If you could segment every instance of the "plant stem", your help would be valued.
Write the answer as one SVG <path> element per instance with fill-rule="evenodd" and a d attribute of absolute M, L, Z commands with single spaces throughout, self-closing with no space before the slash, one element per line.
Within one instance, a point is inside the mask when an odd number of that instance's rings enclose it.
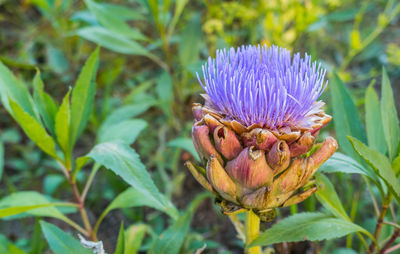
<path fill-rule="evenodd" d="M 387 251 L 390 247 L 400 235 L 400 231 L 397 227 L 391 237 L 382 248 L 380 252 L 381 253 L 386 253 L 386 249 Z"/>
<path fill-rule="evenodd" d="M 258 236 L 259 232 L 260 224 L 260 220 L 258 216 L 251 210 L 250 210 L 246 212 L 245 226 L 246 246 L 247 246 Z M 246 248 L 246 253 L 249 254 L 261 254 L 261 247 L 259 246 L 255 246 L 257 247 Z"/>
<path fill-rule="evenodd" d="M 389 207 L 390 201 L 391 203 L 392 198 L 389 194 L 388 197 L 387 195 L 383 201 L 381 211 L 376 223 L 375 233 L 374 236 L 377 241 L 378 241 L 379 237 L 382 227 L 385 216 Z M 380 248 L 374 243 L 371 243 L 370 247 L 369 245 L 368 253 L 373 253 L 376 247 Z"/>

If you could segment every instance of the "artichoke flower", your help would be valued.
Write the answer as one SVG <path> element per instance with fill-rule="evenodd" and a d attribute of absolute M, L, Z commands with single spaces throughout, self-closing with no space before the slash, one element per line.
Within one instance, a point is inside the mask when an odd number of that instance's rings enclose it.
<path fill-rule="evenodd" d="M 328 136 L 323 143 L 315 144 L 320 129 L 330 121 L 331 117 L 322 111 L 323 101 L 317 101 L 329 82 L 324 81 L 326 71 L 307 54 L 302 58 L 298 52 L 292 56 L 289 50 L 275 46 L 257 46 L 243 46 L 236 49 L 218 50 L 215 58 L 209 58 L 202 68 L 203 82 L 197 74 L 199 81 L 205 92 L 202 96 L 205 100 L 204 104 L 194 103 L 192 109 L 195 120 L 192 129 L 193 143 L 203 163 L 203 167 L 187 161 L 186 165 L 196 179 L 202 186 L 216 195 L 216 201 L 224 213 L 228 214 L 251 209 L 263 220 L 267 221 L 274 217 L 275 208 L 289 206 L 303 201 L 318 189 L 312 178 L 317 169 L 335 152 L 338 146 L 334 138 Z"/>

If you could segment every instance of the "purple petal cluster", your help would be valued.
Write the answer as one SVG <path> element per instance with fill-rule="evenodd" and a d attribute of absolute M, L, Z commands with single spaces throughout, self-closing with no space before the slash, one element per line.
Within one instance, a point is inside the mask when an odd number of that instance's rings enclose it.
<path fill-rule="evenodd" d="M 315 112 L 323 103 L 316 103 L 327 84 L 324 80 L 326 70 L 321 65 L 311 61 L 311 56 L 306 54 L 303 59 L 298 52 L 292 57 L 289 50 L 275 46 L 249 46 L 228 49 L 217 50 L 215 59 L 210 57 L 202 67 L 204 84 L 197 75 L 199 81 L 209 98 L 208 102 L 213 109 L 225 115 L 227 119 L 236 120 L 245 125 L 260 124 L 265 127 L 273 129 L 287 126 L 292 127 L 298 127 L 304 124 L 304 120 L 311 112 Z"/>

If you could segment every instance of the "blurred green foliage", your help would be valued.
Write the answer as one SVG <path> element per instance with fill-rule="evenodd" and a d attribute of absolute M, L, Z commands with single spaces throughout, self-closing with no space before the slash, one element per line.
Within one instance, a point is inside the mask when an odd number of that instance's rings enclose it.
<path fill-rule="evenodd" d="M 201 71 L 201 63 L 218 48 L 261 43 L 274 44 L 310 54 L 327 68 L 332 85 L 322 98 L 327 104 L 328 111 L 336 111 L 338 119 L 351 120 L 352 130 L 345 130 L 340 126 L 330 125 L 321 136 L 333 135 L 340 139 L 342 152 L 363 164 L 345 135 L 350 135 L 371 146 L 369 128 L 364 134 L 362 121 L 375 122 L 370 117 L 367 104 L 374 96 L 369 89 L 369 98 L 363 97 L 371 80 L 381 76 L 382 64 L 386 67 L 392 82 L 394 98 L 398 98 L 400 91 L 398 86 L 400 58 L 399 2 L 392 0 L 347 1 L 343 0 L 276 0 L 238 1 L 206 0 L 193 1 L 183 0 L 120 0 L 106 1 L 84 0 L 0 0 L 0 59 L 4 64 L 3 72 L 10 68 L 17 77 L 16 85 L 33 94 L 32 98 L 18 97 L 17 106 L 11 102 L 9 109 L 22 117 L 37 119 L 57 145 L 55 154 L 49 138 L 42 150 L 66 163 L 69 157 L 75 166 L 77 187 L 83 192 L 87 180 L 93 181 L 85 202 L 90 222 L 104 215 L 103 227 L 99 225 L 98 238 L 104 240 L 105 249 L 111 253 L 118 242 L 135 250 L 150 251 L 160 245 L 162 232 L 171 238 L 175 228 L 188 232 L 184 241 L 175 247 L 183 253 L 192 253 L 206 245 L 209 253 L 240 253 L 243 246 L 235 238 L 234 229 L 209 201 L 200 206 L 192 227 L 188 228 L 192 214 L 197 204 L 189 202 L 202 190 L 183 169 L 183 161 L 197 158 L 190 141 L 190 132 L 192 123 L 191 103 L 201 101 L 202 90 L 197 81 L 196 72 Z M 49 202 L 72 201 L 73 193 L 56 160 L 39 150 L 32 135 L 23 134 L 25 120 L 19 120 L 22 130 L 8 114 L 4 103 L 0 110 L 0 197 L 5 198 L 13 193 L 32 190 L 42 193 L 41 202 L 27 205 L 45 206 Z M 91 148 L 114 139 L 124 140 L 128 143 L 118 149 L 140 155 L 140 163 L 149 171 L 157 189 L 180 210 L 182 218 L 177 220 L 156 209 L 144 208 L 143 204 L 125 203 L 115 204 L 118 195 L 126 195 L 127 200 L 138 195 L 119 177 L 90 163 L 84 156 L 92 150 L 91 157 L 105 166 Z M 380 198 L 386 187 L 376 178 L 372 187 L 361 176 L 339 173 L 329 175 L 349 219 L 373 233 L 376 217 L 373 209 L 385 199 Z M 49 247 L 41 234 L 64 237 L 74 248 L 76 240 L 62 232 L 72 230 L 59 222 L 54 222 L 56 226 L 30 218 L 25 213 L 20 220 L 2 220 L 0 243 L 1 253 L 16 253 L 20 250 L 31 253 L 41 253 L 46 249 L 58 249 L 57 244 Z M 68 123 L 56 128 L 57 115 L 69 110 L 74 111 L 74 92 L 69 92 L 97 43 L 102 47 L 95 81 L 96 93 L 92 100 L 77 99 L 92 105 L 83 114 L 88 123 L 84 129 L 78 120 L 82 115 L 71 114 L 69 122 L 78 124 L 67 138 L 59 134 Z M 362 239 L 351 235 L 345 240 L 332 240 L 311 244 L 313 249 L 321 250 L 325 253 L 341 248 L 363 249 Z M 300 206 L 281 211 L 282 215 L 302 211 L 316 212 L 321 206 L 313 196 Z M 81 225 L 80 217 L 72 207 L 61 207 L 59 217 L 72 213 L 72 218 Z M 342 108 L 341 99 L 352 108 L 348 114 L 337 113 Z M 380 236 L 388 238 L 393 228 L 385 225 Z M 381 151 L 380 140 L 374 140 L 372 145 Z M 343 95 L 340 97 L 328 97 L 329 92 Z M 362 112 L 354 121 L 355 110 Z M 11 96 L 2 90 L 2 97 Z M 45 86 L 40 82 L 37 69 Z M 125 225 L 120 232 L 121 220 Z M 371 193 L 379 198 L 369 198 Z M 117 253 L 124 253 L 120 246 Z M 68 106 L 68 95 L 72 97 Z M 104 216 L 112 210 L 112 215 Z M 379 79 L 376 86 L 382 85 Z"/>

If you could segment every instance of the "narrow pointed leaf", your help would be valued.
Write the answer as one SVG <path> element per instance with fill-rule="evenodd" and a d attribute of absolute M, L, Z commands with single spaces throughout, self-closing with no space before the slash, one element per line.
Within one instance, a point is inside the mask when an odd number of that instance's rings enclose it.
<path fill-rule="evenodd" d="M 82 132 L 87 122 L 92 111 L 94 101 L 95 93 L 95 79 L 98 66 L 99 52 L 99 48 L 97 48 L 91 55 L 86 62 L 79 75 L 72 92 L 71 103 L 71 118 L 74 121 L 71 121 L 70 136 L 71 148 L 78 137 Z"/>
<path fill-rule="evenodd" d="M 362 232 L 367 233 L 365 229 L 355 224 L 339 218 L 334 218 L 328 215 L 321 213 L 299 213 L 279 221 L 270 228 L 259 235 L 249 246 L 264 246 L 282 242 L 295 242 L 307 240 L 312 241 L 320 241 L 328 239 L 339 238 L 355 232 Z"/>
<path fill-rule="evenodd" d="M 348 221 L 351 221 L 344 208 L 341 201 L 338 196 L 334 188 L 334 187 L 327 177 L 322 174 L 317 174 L 316 177 L 317 182 L 319 187 L 317 193 L 316 191 L 316 196 L 319 202 L 328 210 L 334 215 L 337 217 L 341 218 Z"/>
<path fill-rule="evenodd" d="M 348 137 L 355 150 L 371 167 L 375 170 L 376 174 L 380 176 L 385 182 L 392 191 L 398 202 L 400 202 L 400 184 L 392 168 L 390 160 L 379 152 L 375 150 L 370 148 L 364 144 L 360 141 L 353 137 Z"/>
<path fill-rule="evenodd" d="M 358 158 L 347 138 L 348 134 L 349 135 L 356 137 L 361 141 L 366 142 L 366 139 L 363 125 L 360 119 L 358 112 L 350 95 L 346 89 L 343 83 L 337 74 L 334 74 L 333 78 L 330 81 L 330 89 L 332 101 L 333 111 L 333 120 L 338 139 L 339 145 L 343 150 L 347 154 L 354 158 Z"/>
<path fill-rule="evenodd" d="M 40 123 L 28 113 L 24 111 L 20 105 L 10 99 L 10 105 L 15 119 L 20 125 L 28 137 L 38 145 L 41 149 L 52 157 L 57 158 L 56 152 L 55 143 L 53 139 L 46 131 Z"/>
<path fill-rule="evenodd" d="M 389 79 L 386 71 L 383 67 L 382 81 L 381 102 L 381 110 L 383 126 L 383 129 L 388 147 L 389 156 L 391 160 L 395 158 L 397 154 L 397 150 L 399 145 L 400 139 L 400 130 L 399 121 L 394 101 L 393 93 Z"/>
<path fill-rule="evenodd" d="M 148 229 L 148 226 L 144 224 L 138 224 L 136 225 L 132 225 L 127 229 L 125 231 L 125 254 L 135 254 L 138 252 L 146 233 Z"/>
<path fill-rule="evenodd" d="M 38 70 L 33 81 L 34 90 L 33 91 L 33 98 L 42 119 L 46 127 L 50 132 L 51 134 L 55 135 L 54 128 L 54 121 L 57 110 L 57 106 L 55 102 L 51 96 L 44 91 L 44 85 L 42 79 L 41 81 L 40 73 Z"/>
<path fill-rule="evenodd" d="M 91 12 L 95 15 L 97 19 L 102 25 L 108 29 L 121 35 L 132 39 L 141 40 L 147 40 L 146 36 L 145 36 L 138 30 L 131 27 L 125 22 L 125 18 L 122 16 L 118 16 L 114 13 L 109 11 L 109 6 L 101 4 L 91 0 L 85 0 L 85 2 Z"/>
<path fill-rule="evenodd" d="M 108 49 L 119 53 L 126 54 L 148 56 L 152 55 L 148 50 L 135 41 L 121 35 L 117 33 L 110 31 L 99 26 L 94 26 L 92 27 L 85 27 L 80 29 L 76 31 L 76 34 L 81 37 L 98 44 Z"/>
<path fill-rule="evenodd" d="M 69 99 L 70 91 L 68 91 L 64 98 L 56 115 L 55 120 L 55 131 L 58 143 L 63 151 L 66 153 L 69 151 L 69 142 L 70 112 L 70 106 Z"/>
<path fill-rule="evenodd" d="M 0 61 L 0 95 L 1 101 L 3 105 L 12 116 L 13 112 L 10 105 L 9 98 L 21 107 L 23 111 L 24 111 L 36 120 L 39 120 L 38 111 L 37 113 L 34 106 L 33 101 L 26 86 L 18 80 L 8 68 Z"/>
<path fill-rule="evenodd" d="M 121 223 L 120 230 L 118 236 L 116 248 L 114 252 L 114 254 L 124 254 L 125 252 L 125 241 L 124 236 L 125 238 L 124 230 L 124 226 L 122 221 Z"/>
<path fill-rule="evenodd" d="M 366 128 L 368 140 L 368 145 L 372 148 L 379 151 L 383 154 L 386 154 L 387 148 L 385 138 L 383 133 L 382 118 L 380 109 L 379 100 L 378 96 L 372 84 L 366 89 L 365 100 L 365 114 Z"/>

